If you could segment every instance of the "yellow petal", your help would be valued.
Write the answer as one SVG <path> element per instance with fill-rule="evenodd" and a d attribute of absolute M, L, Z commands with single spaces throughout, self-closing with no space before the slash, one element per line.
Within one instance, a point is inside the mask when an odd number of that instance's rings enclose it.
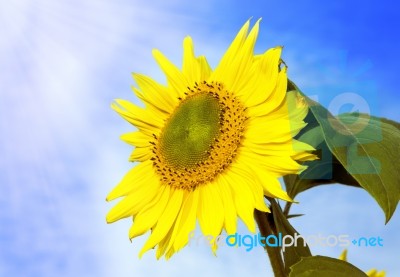
<path fill-rule="evenodd" d="M 386 276 L 386 272 L 384 271 L 380 271 L 379 273 L 376 269 L 372 269 L 366 273 L 368 277 L 384 277 Z"/>
<path fill-rule="evenodd" d="M 243 147 L 249 149 L 253 149 L 253 152 L 257 153 L 261 155 L 272 156 L 282 156 L 291 157 L 295 160 L 303 161 L 301 157 L 311 157 L 309 153 L 304 151 L 316 151 L 313 147 L 305 143 L 298 141 L 294 139 L 289 139 L 288 141 L 278 142 L 270 142 L 252 141 L 248 139 L 243 141 Z"/>
<path fill-rule="evenodd" d="M 145 102 L 150 104 L 154 107 L 169 114 L 172 112 L 179 100 L 173 95 L 171 95 L 170 90 L 166 87 L 157 83 L 152 79 L 146 76 L 140 74 L 134 73 L 133 77 L 136 82 L 141 90 L 141 91 L 134 88 L 133 89 L 136 95 Z"/>
<path fill-rule="evenodd" d="M 194 191 L 190 192 L 181 210 L 176 224 L 177 228 L 177 234 L 175 240 L 173 244 L 174 251 L 178 251 L 188 243 L 190 233 L 195 230 L 196 224 L 196 218 L 198 206 L 199 196 L 199 190 L 195 189 Z"/>
<path fill-rule="evenodd" d="M 149 160 L 152 156 L 152 152 L 150 147 L 136 147 L 129 157 L 129 161 L 134 162 L 143 162 Z"/>
<path fill-rule="evenodd" d="M 111 106 L 114 110 L 120 114 L 123 118 L 138 128 L 142 131 L 150 135 L 154 133 L 157 134 L 163 125 L 163 121 L 148 109 L 144 109 L 140 108 L 129 102 L 125 100 L 117 99 Z"/>
<path fill-rule="evenodd" d="M 291 157 L 295 160 L 301 162 L 306 161 L 310 161 L 315 160 L 320 158 L 316 155 L 311 153 L 305 152 L 300 152 L 295 154 Z"/>
<path fill-rule="evenodd" d="M 345 261 L 347 261 L 347 256 L 348 250 L 346 249 L 344 249 L 340 255 L 338 259 Z"/>
<path fill-rule="evenodd" d="M 187 92 L 187 87 L 191 85 L 183 74 L 179 69 L 164 56 L 161 52 L 156 49 L 153 50 L 153 55 L 162 70 L 167 77 L 168 83 L 168 84 L 174 89 L 170 91 L 175 94 L 172 95 L 176 98 L 181 97 L 184 93 L 186 90 Z"/>
<path fill-rule="evenodd" d="M 224 213 L 222 201 L 217 189 L 215 187 L 213 183 L 203 185 L 198 188 L 199 192 L 199 206 L 197 215 L 201 229 L 204 235 L 208 235 L 212 236 L 212 248 L 214 252 L 217 246 L 215 243 L 215 238 L 221 233 L 224 221 Z"/>
<path fill-rule="evenodd" d="M 225 229 L 228 234 L 232 234 L 236 233 L 237 225 L 237 215 L 235 206 L 233 200 L 233 193 L 230 187 L 227 183 L 224 178 L 219 177 L 217 181 L 216 182 L 217 188 L 221 197 L 224 209 L 224 216 L 225 214 L 224 225 Z"/>
<path fill-rule="evenodd" d="M 184 52 L 183 57 L 183 64 L 182 69 L 183 73 L 188 81 L 189 84 L 192 85 L 196 82 L 200 82 L 201 70 L 199 62 L 196 58 L 194 53 L 194 49 L 193 42 L 191 38 L 192 37 L 187 36 L 184 40 L 183 45 Z"/>
<path fill-rule="evenodd" d="M 286 69 L 284 66 L 278 74 L 277 81 L 275 88 L 266 101 L 256 106 L 249 107 L 248 112 L 249 117 L 265 116 L 273 113 L 277 108 L 281 106 L 285 99 L 287 86 L 287 78 Z"/>
<path fill-rule="evenodd" d="M 207 61 L 206 57 L 204 56 L 200 56 L 197 58 L 200 66 L 200 80 L 208 80 L 212 72 L 212 70 L 210 66 Z"/>
<path fill-rule="evenodd" d="M 166 251 L 168 246 L 172 240 L 172 235 L 175 225 L 173 225 L 173 226 L 164 237 L 158 244 L 157 250 L 156 253 L 156 258 L 159 259 Z"/>
<path fill-rule="evenodd" d="M 296 134 L 303 128 L 308 124 L 301 122 L 292 122 L 288 120 L 267 120 L 267 118 L 257 118 L 255 119 L 249 120 L 249 124 L 245 132 L 245 136 L 250 142 L 255 143 L 261 144 L 266 143 L 279 143 L 289 141 L 293 138 L 294 134 Z"/>
<path fill-rule="evenodd" d="M 242 220 L 246 225 L 251 232 L 255 232 L 254 209 L 255 204 L 254 198 L 252 193 L 246 184 L 249 180 L 244 176 L 239 173 L 235 172 L 234 170 L 230 170 L 230 171 L 220 177 L 223 177 L 229 185 L 233 193 L 234 201 L 237 213 Z"/>
<path fill-rule="evenodd" d="M 224 82 L 228 89 L 236 92 L 240 91 L 249 83 L 250 79 L 254 76 L 250 71 L 253 62 L 254 48 L 257 38 L 259 30 L 259 23 L 261 19 L 258 19 L 248 36 L 245 42 L 239 52 L 234 61 L 231 65 L 229 70 L 225 76 L 226 81 Z M 228 77 L 230 78 L 228 81 Z"/>
<path fill-rule="evenodd" d="M 124 134 L 120 137 L 123 141 L 133 146 L 140 147 L 145 147 L 150 146 L 150 141 L 151 141 L 155 140 L 150 136 L 142 132 L 138 131 L 134 132 L 132 132 Z"/>
<path fill-rule="evenodd" d="M 250 23 L 250 21 L 247 21 L 242 27 L 229 47 L 222 58 L 219 64 L 215 70 L 212 74 L 210 78 L 213 80 L 220 82 L 224 80 L 224 78 L 227 74 L 228 70 L 230 70 L 230 67 L 236 58 L 240 50 L 246 39 Z"/>
<path fill-rule="evenodd" d="M 154 179 L 154 176 L 152 162 L 148 161 L 146 162 L 140 163 L 133 167 L 123 178 L 117 185 L 108 195 L 106 199 L 108 202 L 122 196 L 125 196 L 130 193 L 134 192 L 144 186 L 146 186 L 148 181 Z"/>
<path fill-rule="evenodd" d="M 137 236 L 141 235 L 145 233 L 156 224 L 165 208 L 168 202 L 170 194 L 170 186 L 161 186 L 158 191 L 156 197 L 145 206 L 143 208 L 134 218 L 134 222 L 129 231 L 129 238 L 131 239 Z"/>
<path fill-rule="evenodd" d="M 173 189 L 171 192 L 170 200 L 165 208 L 165 209 L 157 223 L 157 224 L 154 228 L 152 233 L 139 253 L 139 258 L 148 250 L 152 248 L 157 244 L 163 239 L 164 239 L 167 234 L 170 230 L 174 223 L 178 213 L 182 205 L 183 191 L 179 189 Z"/>
<path fill-rule="evenodd" d="M 292 121 L 302 121 L 306 116 L 308 112 L 308 106 L 305 99 L 299 92 L 295 91 L 287 92 L 286 101 L 282 103 L 282 105 L 270 115 L 271 119 L 279 118 L 283 119 L 284 118 L 288 118 Z"/>
<path fill-rule="evenodd" d="M 281 199 L 286 201 L 293 202 L 293 201 L 283 189 L 278 179 L 275 177 L 269 174 L 268 173 L 265 169 L 266 168 L 262 168 L 255 166 L 253 168 L 256 173 L 261 186 L 263 187 L 265 195 L 270 197 L 277 198 Z"/>
<path fill-rule="evenodd" d="M 252 194 L 253 195 L 254 207 L 255 208 L 261 211 L 266 212 L 270 212 L 269 208 L 265 205 L 264 198 L 263 188 L 255 179 L 255 173 L 252 168 L 252 167 L 246 165 L 246 164 L 235 162 L 237 163 L 235 163 L 231 165 L 232 169 L 233 170 L 238 174 L 246 179 L 248 181 L 241 183 L 244 185 L 242 186 L 247 186 L 249 190 Z"/>
<path fill-rule="evenodd" d="M 256 62 L 253 65 L 253 72 L 251 76 L 251 80 L 247 82 L 247 85 L 243 88 L 237 91 L 237 93 L 241 98 L 246 107 L 251 107 L 256 106 L 266 101 L 270 97 L 276 86 L 278 74 L 278 69 L 282 47 L 277 47 L 268 50 L 264 54 L 260 55 Z"/>
<path fill-rule="evenodd" d="M 143 178 L 143 183 L 122 200 L 115 205 L 109 212 L 106 217 L 107 223 L 111 223 L 123 218 L 136 215 L 140 210 L 156 196 L 159 186 L 159 182 L 157 178 L 152 174 L 146 174 L 148 177 Z"/>
<path fill-rule="evenodd" d="M 262 154 L 262 149 L 253 147 L 254 148 L 250 150 L 246 149 L 242 149 L 240 153 L 240 159 L 242 159 L 245 164 L 254 164 L 261 167 L 266 171 L 277 176 L 283 176 L 289 174 L 299 174 L 307 168 L 307 166 L 301 165 L 295 161 L 291 157 L 285 156 L 273 156 L 271 155 L 267 156 Z"/>

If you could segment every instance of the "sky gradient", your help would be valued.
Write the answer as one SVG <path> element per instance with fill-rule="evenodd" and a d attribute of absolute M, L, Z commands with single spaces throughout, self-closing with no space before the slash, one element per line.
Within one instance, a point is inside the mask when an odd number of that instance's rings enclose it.
<path fill-rule="evenodd" d="M 283 58 L 289 67 L 289 76 L 305 93 L 321 102 L 333 112 L 359 110 L 400 121 L 397 82 L 400 40 L 397 34 L 400 15 L 398 4 L 393 1 L 332 1 L 325 3 L 314 1 L 249 1 L 245 4 L 237 2 L 208 0 L 197 2 L 174 0 L 169 2 L 136 0 L 98 1 L 17 1 L 0 2 L 0 114 L 0 150 L 2 154 L 0 161 L 0 276 L 181 276 L 268 276 L 271 270 L 266 256 L 260 248 L 247 252 L 243 249 L 220 247 L 217 259 L 205 245 L 186 247 L 169 261 L 157 261 L 153 252 L 146 253 L 140 261 L 138 253 L 147 236 L 129 242 L 128 233 L 131 220 L 127 219 L 111 225 L 105 224 L 105 214 L 115 203 L 105 203 L 105 196 L 132 165 L 127 160 L 132 148 L 118 139 L 121 134 L 131 131 L 131 127 L 109 108 L 114 98 L 122 98 L 138 103 L 130 89 L 133 82 L 131 72 L 147 74 L 164 84 L 165 79 L 152 57 L 151 49 L 158 48 L 177 65 L 181 64 L 182 40 L 187 35 L 192 35 L 198 55 L 205 54 L 213 68 L 243 23 L 250 18 L 263 18 L 256 53 L 277 45 L 284 45 Z M 373 267 L 386 270 L 388 276 L 400 276 L 400 266 L 398 262 L 400 218 L 398 210 L 386 226 L 383 211 L 365 191 L 338 185 L 320 187 L 300 194 L 294 212 L 307 214 L 291 221 L 300 234 L 348 234 L 353 237 L 380 236 L 384 238 L 384 246 L 365 248 L 349 247 L 348 260 L 365 271 Z M 342 248 L 312 248 L 312 253 L 337 257 Z M 343 106 L 334 101 L 338 96 L 350 92 L 359 96 Z M 240 223 L 240 232 L 247 230 Z"/>

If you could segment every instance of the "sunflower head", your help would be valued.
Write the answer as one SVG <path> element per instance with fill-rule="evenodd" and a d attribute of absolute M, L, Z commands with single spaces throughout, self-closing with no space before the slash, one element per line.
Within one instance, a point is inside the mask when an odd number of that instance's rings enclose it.
<path fill-rule="evenodd" d="M 135 147 L 129 159 L 136 163 L 124 178 L 108 195 L 107 200 L 124 197 L 107 215 L 107 221 L 112 222 L 127 217 L 132 217 L 134 222 L 129 232 L 130 239 L 150 231 L 152 233 L 139 254 L 157 246 L 157 257 L 164 255 L 168 258 L 187 244 L 190 235 L 198 221 L 204 234 L 215 238 L 224 230 L 229 234 L 235 233 L 238 216 L 250 230 L 255 233 L 254 209 L 269 212 L 264 200 L 264 196 L 279 198 L 288 201 L 293 201 L 281 187 L 278 178 L 287 174 L 299 174 L 305 167 L 296 161 L 314 159 L 312 147 L 292 138 L 306 125 L 303 120 L 308 110 L 303 98 L 295 92 L 287 92 L 287 69 L 280 59 L 282 47 L 272 48 L 259 55 L 254 55 L 254 46 L 258 35 L 259 20 L 249 32 L 249 20 L 241 29 L 216 68 L 212 70 L 203 56 L 195 57 L 191 37 L 185 37 L 183 44 L 184 51 L 182 69 L 178 68 L 157 50 L 152 51 L 154 56 L 167 78 L 168 84 L 164 86 L 145 76 L 138 74 L 133 75 L 138 87 L 133 89 L 135 93 L 145 104 L 145 108 L 141 108 L 127 101 L 117 100 L 112 106 L 121 116 L 136 127 L 137 131 L 123 135 L 122 139 Z M 216 250 L 216 241 L 211 240 L 212 249 Z"/>
<path fill-rule="evenodd" d="M 384 277 L 386 276 L 386 272 L 384 271 L 379 271 L 376 269 L 372 269 L 365 273 L 369 277 Z M 340 260 L 345 261 L 347 262 L 347 258 L 348 250 L 346 249 L 344 249 L 340 255 L 339 258 Z"/>

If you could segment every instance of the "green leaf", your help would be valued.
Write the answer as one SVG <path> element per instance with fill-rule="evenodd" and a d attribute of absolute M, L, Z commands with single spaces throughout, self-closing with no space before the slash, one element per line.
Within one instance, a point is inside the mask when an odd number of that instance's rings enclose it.
<path fill-rule="evenodd" d="M 313 256 L 311 257 L 302 258 L 301 261 L 292 266 L 290 272 L 289 277 L 368 277 L 365 273 L 353 265 L 345 261 L 323 256 Z"/>
<path fill-rule="evenodd" d="M 350 133 L 346 136 L 354 136 L 354 142 L 347 149 L 341 148 L 334 148 L 334 154 L 350 174 L 357 180 L 359 184 L 371 194 L 382 208 L 386 215 L 386 219 L 388 222 L 395 210 L 400 199 L 400 176 L 397 174 L 400 168 L 399 164 L 400 160 L 400 130 L 390 124 L 383 122 L 377 118 L 371 118 L 367 115 L 355 114 L 342 114 L 338 119 L 344 127 L 341 131 Z"/>
<path fill-rule="evenodd" d="M 383 122 L 393 126 L 397 128 L 399 131 L 400 129 L 400 123 L 386 118 L 381 117 L 369 116 L 372 118 L 376 120 L 379 120 Z M 369 115 L 364 114 L 361 114 L 361 116 L 367 116 Z"/>
<path fill-rule="evenodd" d="M 302 257 L 306 257 L 311 256 L 310 248 L 306 245 L 304 240 L 289 222 L 283 213 L 280 206 L 278 204 L 274 199 L 270 199 L 271 205 L 271 213 L 272 213 L 277 233 L 281 233 L 284 238 L 287 234 L 293 238 L 298 237 L 296 245 L 290 246 L 283 249 L 283 254 L 285 266 L 285 270 L 288 275 L 291 266 L 300 261 Z"/>
<path fill-rule="evenodd" d="M 302 139 L 308 140 L 313 139 L 317 144 L 322 135 L 323 141 L 319 146 L 325 157 L 318 161 L 309 164 L 309 168 L 299 178 L 306 181 L 298 183 L 297 177 L 286 177 L 285 181 L 289 187 L 288 192 L 295 194 L 316 185 L 337 182 L 355 186 L 360 185 L 376 200 L 384 212 L 388 223 L 393 214 L 400 199 L 400 176 L 398 172 L 400 168 L 400 124 L 393 121 L 361 114 L 345 114 L 335 117 L 326 109 L 318 103 L 310 99 L 303 94 L 310 107 L 310 113 L 312 113 L 311 121 L 314 127 L 301 135 Z M 321 128 L 315 130 L 315 120 Z M 313 132 L 312 136 L 306 133 Z M 292 87 L 296 86 L 291 82 Z"/>
<path fill-rule="evenodd" d="M 351 186 L 360 187 L 359 183 L 351 176 L 331 152 L 328 147 L 323 136 L 322 129 L 319 125 L 304 133 L 296 139 L 309 144 L 316 148 L 319 159 L 303 163 L 309 167 L 299 175 L 288 175 L 284 176 L 285 186 L 290 197 L 295 198 L 296 195 L 301 192 L 317 186 L 329 184 L 335 184 L 337 183 Z"/>

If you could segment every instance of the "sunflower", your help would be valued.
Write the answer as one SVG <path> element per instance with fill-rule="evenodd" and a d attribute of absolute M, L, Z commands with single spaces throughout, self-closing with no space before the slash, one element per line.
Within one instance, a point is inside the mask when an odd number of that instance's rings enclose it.
<path fill-rule="evenodd" d="M 297 162 L 315 158 L 308 151 L 315 150 L 310 146 L 292 138 L 306 125 L 303 120 L 308 111 L 304 99 L 294 91 L 287 93 L 287 69 L 280 59 L 282 47 L 273 48 L 260 55 L 254 55 L 254 49 L 259 29 L 259 19 L 251 30 L 249 20 L 245 23 L 215 69 L 211 69 L 204 56 L 195 57 L 192 39 L 187 36 L 183 42 L 183 65 L 181 71 L 157 50 L 153 50 L 154 57 L 167 78 L 167 86 L 161 85 L 150 78 L 139 74 L 132 74 L 139 88 L 133 88 L 134 93 L 145 103 L 145 109 L 124 100 L 116 100 L 111 107 L 138 130 L 124 135 L 121 139 L 135 147 L 129 160 L 137 163 L 107 197 L 107 201 L 125 197 L 107 213 L 107 223 L 131 216 L 134 222 L 128 234 L 131 239 L 152 230 L 139 255 L 157 246 L 156 256 L 168 258 L 188 243 L 190 233 L 195 229 L 197 220 L 203 234 L 215 238 L 224 230 L 229 234 L 235 234 L 238 217 L 244 222 L 250 231 L 255 232 L 254 209 L 270 212 L 264 201 L 264 196 L 293 201 L 282 188 L 278 179 L 282 175 L 299 173 L 306 168 Z M 212 251 L 217 249 L 216 241 L 211 241 Z"/>
<path fill-rule="evenodd" d="M 386 276 L 386 272 L 384 271 L 379 271 L 379 273 L 376 269 L 372 269 L 365 273 L 369 277 L 384 277 Z M 339 259 L 347 262 L 347 258 L 348 250 L 346 249 L 344 249 L 341 254 L 340 253 Z"/>

